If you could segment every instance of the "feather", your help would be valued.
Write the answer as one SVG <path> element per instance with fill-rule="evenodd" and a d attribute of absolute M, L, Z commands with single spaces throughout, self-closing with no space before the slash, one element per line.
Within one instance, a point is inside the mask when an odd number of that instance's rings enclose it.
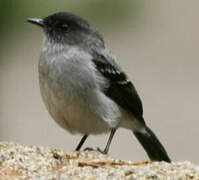
<path fill-rule="evenodd" d="M 134 117 L 140 121 L 144 123 L 143 116 L 143 110 L 142 103 L 140 99 L 134 86 L 130 80 L 128 80 L 127 76 L 121 69 L 113 59 L 107 59 L 104 55 L 100 54 L 101 55 L 97 54 L 92 60 L 93 61 L 95 65 L 97 70 L 100 72 L 103 77 L 109 81 L 109 87 L 105 89 L 104 90 L 105 95 L 112 99 L 113 100 L 121 107 L 126 111 L 129 113 L 133 114 Z M 108 58 L 111 58 L 110 55 Z"/>

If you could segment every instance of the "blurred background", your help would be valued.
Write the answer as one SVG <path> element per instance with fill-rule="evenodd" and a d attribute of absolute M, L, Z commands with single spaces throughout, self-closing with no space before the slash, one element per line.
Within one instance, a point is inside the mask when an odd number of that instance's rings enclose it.
<path fill-rule="evenodd" d="M 165 1 L 155 0 L 108 0 L 76 0 L 72 1 L 66 0 L 61 0 L 57 1 L 51 0 L 36 0 L 32 1 L 22 0 L 0 0 L 0 114 L 0 141 L 14 141 L 19 143 L 31 145 L 31 144 L 61 148 L 68 152 L 72 151 L 78 143 L 81 137 L 80 135 L 72 135 L 60 128 L 51 118 L 48 114 L 41 99 L 38 83 L 38 72 L 37 68 L 43 34 L 40 28 L 27 23 L 26 19 L 32 17 L 44 17 L 50 14 L 60 11 L 69 11 L 77 14 L 83 17 L 98 28 L 104 36 L 107 45 L 118 59 L 134 83 L 142 99 L 144 107 L 144 116 L 148 125 L 152 128 L 164 145 L 172 159 L 178 161 L 188 160 L 199 164 L 198 154 L 199 146 L 198 138 L 199 134 L 199 49 L 199 24 L 198 20 L 199 14 L 199 1 L 195 0 L 169 0 Z M 147 160 L 148 159 L 143 149 L 129 130 L 119 129 L 115 136 L 109 153 L 116 158 L 137 161 Z M 108 138 L 108 135 L 90 136 L 84 146 L 100 147 L 104 148 Z"/>

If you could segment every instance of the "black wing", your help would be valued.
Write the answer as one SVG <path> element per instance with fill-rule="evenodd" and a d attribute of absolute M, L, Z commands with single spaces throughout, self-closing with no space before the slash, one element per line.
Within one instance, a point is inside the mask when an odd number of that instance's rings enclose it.
<path fill-rule="evenodd" d="M 113 100 L 124 109 L 128 112 L 133 114 L 134 117 L 139 120 L 144 122 L 143 117 L 143 112 L 142 103 L 139 96 L 138 95 L 134 86 L 127 78 L 126 74 L 119 69 L 117 69 L 117 66 L 115 66 L 107 61 L 106 59 L 103 55 L 99 55 L 93 59 L 94 64 L 95 64 L 97 69 L 105 78 L 109 80 L 110 84 L 108 88 L 104 90 L 104 93 Z"/>

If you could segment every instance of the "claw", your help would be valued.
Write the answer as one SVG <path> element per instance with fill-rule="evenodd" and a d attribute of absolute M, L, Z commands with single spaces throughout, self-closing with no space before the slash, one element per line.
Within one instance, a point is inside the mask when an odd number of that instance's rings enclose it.
<path fill-rule="evenodd" d="M 87 147 L 83 150 L 86 151 L 94 151 L 96 150 L 90 147 Z"/>
<path fill-rule="evenodd" d="M 104 150 L 101 150 L 98 146 L 97 151 L 103 154 L 107 154 L 108 153 Z"/>

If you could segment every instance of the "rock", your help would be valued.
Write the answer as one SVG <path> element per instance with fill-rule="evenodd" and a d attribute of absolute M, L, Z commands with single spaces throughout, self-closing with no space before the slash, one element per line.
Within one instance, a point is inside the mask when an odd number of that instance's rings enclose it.
<path fill-rule="evenodd" d="M 162 162 L 144 162 L 136 163 L 128 161 L 117 160 L 111 157 L 95 151 L 76 152 L 66 153 L 61 150 L 36 146 L 25 146 L 14 143 L 2 142 L 0 144 L 0 179 L 2 180 L 6 179 L 13 180 L 23 179 L 44 180 L 64 180 L 73 179 L 78 180 L 82 179 L 87 180 L 108 180 L 115 179 L 150 180 L 188 180 L 199 179 L 199 167 L 189 162 L 174 162 L 170 163 Z"/>

